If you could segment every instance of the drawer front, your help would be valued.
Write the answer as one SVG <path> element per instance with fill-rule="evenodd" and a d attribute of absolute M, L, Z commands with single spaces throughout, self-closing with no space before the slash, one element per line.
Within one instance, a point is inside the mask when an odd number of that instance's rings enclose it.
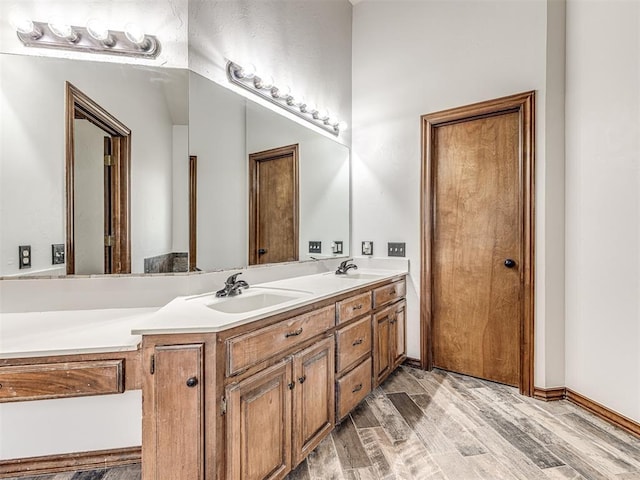
<path fill-rule="evenodd" d="M 366 317 L 352 324 L 340 329 L 336 333 L 336 342 L 337 360 L 336 367 L 338 374 L 340 374 L 358 362 L 363 357 L 370 354 L 372 345 L 372 333 L 371 316 Z"/>
<path fill-rule="evenodd" d="M 366 293 L 355 296 L 337 303 L 336 306 L 338 323 L 343 323 L 354 318 L 361 316 L 371 311 L 372 307 L 371 296 L 371 292 L 366 292 Z"/>
<path fill-rule="evenodd" d="M 371 391 L 372 367 L 372 363 L 370 357 L 368 359 L 337 381 L 337 390 L 338 400 L 337 413 L 339 420 L 345 416 Z"/>
<path fill-rule="evenodd" d="M 231 376 L 280 352 L 288 349 L 328 330 L 335 325 L 335 311 L 333 305 L 318 310 L 286 320 L 270 326 L 245 334 L 227 340 L 227 375 Z"/>
<path fill-rule="evenodd" d="M 122 393 L 124 389 L 123 360 L 108 360 L 104 361 L 69 362 L 65 363 L 41 364 L 0 367 L 0 402 L 22 401 L 109 394 Z"/>
<path fill-rule="evenodd" d="M 406 285 L 404 280 L 402 280 L 382 287 L 376 288 L 373 293 L 373 303 L 375 309 L 381 306 L 392 302 L 405 296 L 406 292 Z"/>

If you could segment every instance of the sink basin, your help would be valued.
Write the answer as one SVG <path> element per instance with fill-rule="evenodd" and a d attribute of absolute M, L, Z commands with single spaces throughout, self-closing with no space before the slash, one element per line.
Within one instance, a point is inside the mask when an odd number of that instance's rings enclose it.
<path fill-rule="evenodd" d="M 209 308 L 224 313 L 234 314 L 251 312 L 301 298 L 310 294 L 307 292 L 298 291 L 278 290 L 266 291 L 262 289 L 253 291 L 249 290 L 244 290 L 242 294 L 232 297 L 217 298 L 211 303 L 205 305 Z"/>

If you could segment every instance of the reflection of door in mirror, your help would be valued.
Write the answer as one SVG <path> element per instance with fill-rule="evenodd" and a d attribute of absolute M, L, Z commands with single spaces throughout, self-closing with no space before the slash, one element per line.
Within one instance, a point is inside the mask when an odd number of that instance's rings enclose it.
<path fill-rule="evenodd" d="M 129 223 L 130 143 L 130 130 L 95 102 L 72 85 L 67 82 L 67 151 L 66 178 L 67 200 L 67 274 L 127 273 L 131 272 Z"/>
<path fill-rule="evenodd" d="M 249 155 L 250 194 L 249 235 L 249 265 L 294 261 L 299 259 L 298 244 L 298 144 L 255 153 Z"/>

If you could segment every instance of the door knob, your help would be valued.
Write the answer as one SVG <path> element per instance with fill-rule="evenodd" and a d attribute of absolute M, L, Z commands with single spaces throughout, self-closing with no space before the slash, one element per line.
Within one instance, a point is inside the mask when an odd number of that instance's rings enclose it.
<path fill-rule="evenodd" d="M 267 252 L 267 250 L 263 248 L 259 248 L 261 249 L 258 249 L 258 254 L 263 255 L 261 254 L 266 254 Z"/>
<path fill-rule="evenodd" d="M 198 383 L 198 379 L 195 377 L 191 377 L 186 381 L 186 385 L 191 388 L 196 386 Z"/>
<path fill-rule="evenodd" d="M 504 262 L 504 266 L 508 268 L 512 268 L 515 267 L 516 263 L 513 259 L 506 259 Z"/>

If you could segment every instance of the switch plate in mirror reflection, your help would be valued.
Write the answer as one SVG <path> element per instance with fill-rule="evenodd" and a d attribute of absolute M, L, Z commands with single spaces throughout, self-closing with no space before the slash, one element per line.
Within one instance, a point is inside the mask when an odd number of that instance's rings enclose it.
<path fill-rule="evenodd" d="M 131 173 L 131 273 L 143 273 L 145 258 L 189 251 L 189 155 L 197 155 L 197 268 L 206 271 L 248 265 L 248 154 L 285 145 L 298 144 L 300 150 L 299 179 L 299 260 L 308 260 L 308 240 L 319 240 L 330 246 L 336 237 L 344 242 L 346 256 L 349 243 L 349 149 L 329 136 L 313 131 L 210 80 L 187 70 L 126 64 L 74 60 L 45 57 L 0 54 L 0 82 L 9 94 L 0 96 L 0 110 L 4 127 L 0 132 L 0 140 L 7 153 L 0 158 L 0 203 L 17 207 L 6 211 L 0 226 L 0 276 L 20 275 L 15 250 L 22 238 L 34 238 L 30 274 L 48 276 L 65 274 L 61 263 L 53 263 L 48 256 L 51 246 L 65 237 L 64 157 L 65 153 L 64 86 L 68 80 L 124 123 L 132 132 Z M 20 178 L 30 177 L 30 189 L 23 188 Z M 99 219 L 102 210 L 95 207 L 94 216 Z"/>

